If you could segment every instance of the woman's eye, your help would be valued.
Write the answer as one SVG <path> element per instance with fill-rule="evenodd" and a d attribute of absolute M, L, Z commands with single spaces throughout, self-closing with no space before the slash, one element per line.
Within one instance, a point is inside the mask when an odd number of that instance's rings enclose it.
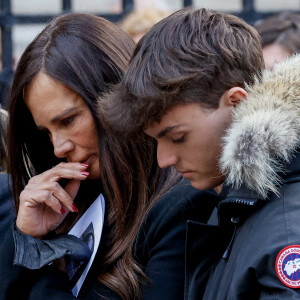
<path fill-rule="evenodd" d="M 41 129 L 43 130 L 39 130 L 40 134 L 42 134 L 44 136 L 48 136 L 50 139 L 51 141 L 51 132 L 50 131 L 46 129 Z"/>
<path fill-rule="evenodd" d="M 176 144 L 177 143 L 182 143 L 184 140 L 184 135 L 178 139 L 173 139 L 172 142 Z"/>
<path fill-rule="evenodd" d="M 72 123 L 75 117 L 73 116 L 66 118 L 62 120 L 61 121 L 62 125 L 67 126 Z"/>

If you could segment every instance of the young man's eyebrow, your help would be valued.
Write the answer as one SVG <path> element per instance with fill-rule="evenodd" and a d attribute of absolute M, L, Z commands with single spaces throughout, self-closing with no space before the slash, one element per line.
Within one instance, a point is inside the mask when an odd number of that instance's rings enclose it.
<path fill-rule="evenodd" d="M 157 134 L 156 138 L 160 138 L 163 137 L 168 133 L 176 129 L 182 125 L 177 125 L 173 126 L 167 127 L 161 131 Z"/>

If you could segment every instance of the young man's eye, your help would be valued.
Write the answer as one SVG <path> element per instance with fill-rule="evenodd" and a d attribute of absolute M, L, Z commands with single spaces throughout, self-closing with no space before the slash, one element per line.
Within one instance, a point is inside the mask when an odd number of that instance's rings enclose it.
<path fill-rule="evenodd" d="M 184 140 L 184 135 L 178 139 L 173 139 L 172 142 L 176 144 L 178 143 L 182 143 Z"/>
<path fill-rule="evenodd" d="M 61 121 L 62 125 L 67 126 L 72 123 L 75 117 L 73 116 L 66 118 L 62 120 Z"/>

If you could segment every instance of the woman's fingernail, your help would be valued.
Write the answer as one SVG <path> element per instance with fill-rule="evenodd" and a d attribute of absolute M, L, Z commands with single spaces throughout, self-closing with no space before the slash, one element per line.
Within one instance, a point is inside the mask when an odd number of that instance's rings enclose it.
<path fill-rule="evenodd" d="M 87 168 L 88 166 L 89 168 L 89 165 L 84 163 L 81 163 L 82 166 Z"/>
<path fill-rule="evenodd" d="M 63 214 L 63 216 L 66 212 L 64 208 L 62 206 L 60 209 L 61 214 Z"/>
<path fill-rule="evenodd" d="M 74 203 L 72 205 L 73 212 L 78 212 L 78 209 Z"/>
<path fill-rule="evenodd" d="M 89 176 L 90 173 L 86 171 L 81 171 L 81 174 L 85 176 Z"/>

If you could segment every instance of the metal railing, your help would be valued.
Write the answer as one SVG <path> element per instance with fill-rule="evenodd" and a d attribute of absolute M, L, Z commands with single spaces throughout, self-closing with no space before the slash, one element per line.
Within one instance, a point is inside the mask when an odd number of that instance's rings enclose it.
<path fill-rule="evenodd" d="M 33 24 L 46 23 L 57 15 L 22 15 L 12 14 L 11 9 L 11 0 L 0 0 L 0 16 L 1 38 L 1 51 L 2 69 L 0 73 L 0 104 L 5 102 L 5 96 L 9 88 L 13 75 L 13 57 L 12 34 L 12 28 L 14 25 L 27 24 Z M 254 24 L 257 20 L 265 18 L 273 14 L 270 12 L 256 12 L 254 0 L 242 0 L 242 10 L 238 12 L 230 12 L 242 18 L 251 24 Z M 95 14 L 104 17 L 113 22 L 117 22 L 130 12 L 133 10 L 134 5 L 133 0 L 122 0 L 122 12 L 119 14 L 109 14 L 100 12 Z M 72 11 L 72 0 L 61 0 L 61 14 L 67 13 Z M 193 0 L 182 0 L 183 6 L 193 6 Z"/>
<path fill-rule="evenodd" d="M 46 14 L 41 15 L 37 14 L 33 15 L 22 15 L 12 14 L 11 7 L 11 0 L 0 0 L 0 10 L 1 44 L 1 51 L 2 69 L 0 73 L 0 103 L 6 102 L 5 99 L 7 93 L 13 76 L 13 63 L 12 28 L 14 25 L 27 24 L 34 24 L 47 23 L 54 17 L 58 14 L 52 15 L 44 15 Z M 116 22 L 123 18 L 125 15 L 132 11 L 134 5 L 133 0 L 122 0 L 122 12 L 119 14 L 100 13 L 94 15 L 102 16 L 113 22 Z M 61 0 L 61 15 L 72 11 L 72 0 Z"/>

